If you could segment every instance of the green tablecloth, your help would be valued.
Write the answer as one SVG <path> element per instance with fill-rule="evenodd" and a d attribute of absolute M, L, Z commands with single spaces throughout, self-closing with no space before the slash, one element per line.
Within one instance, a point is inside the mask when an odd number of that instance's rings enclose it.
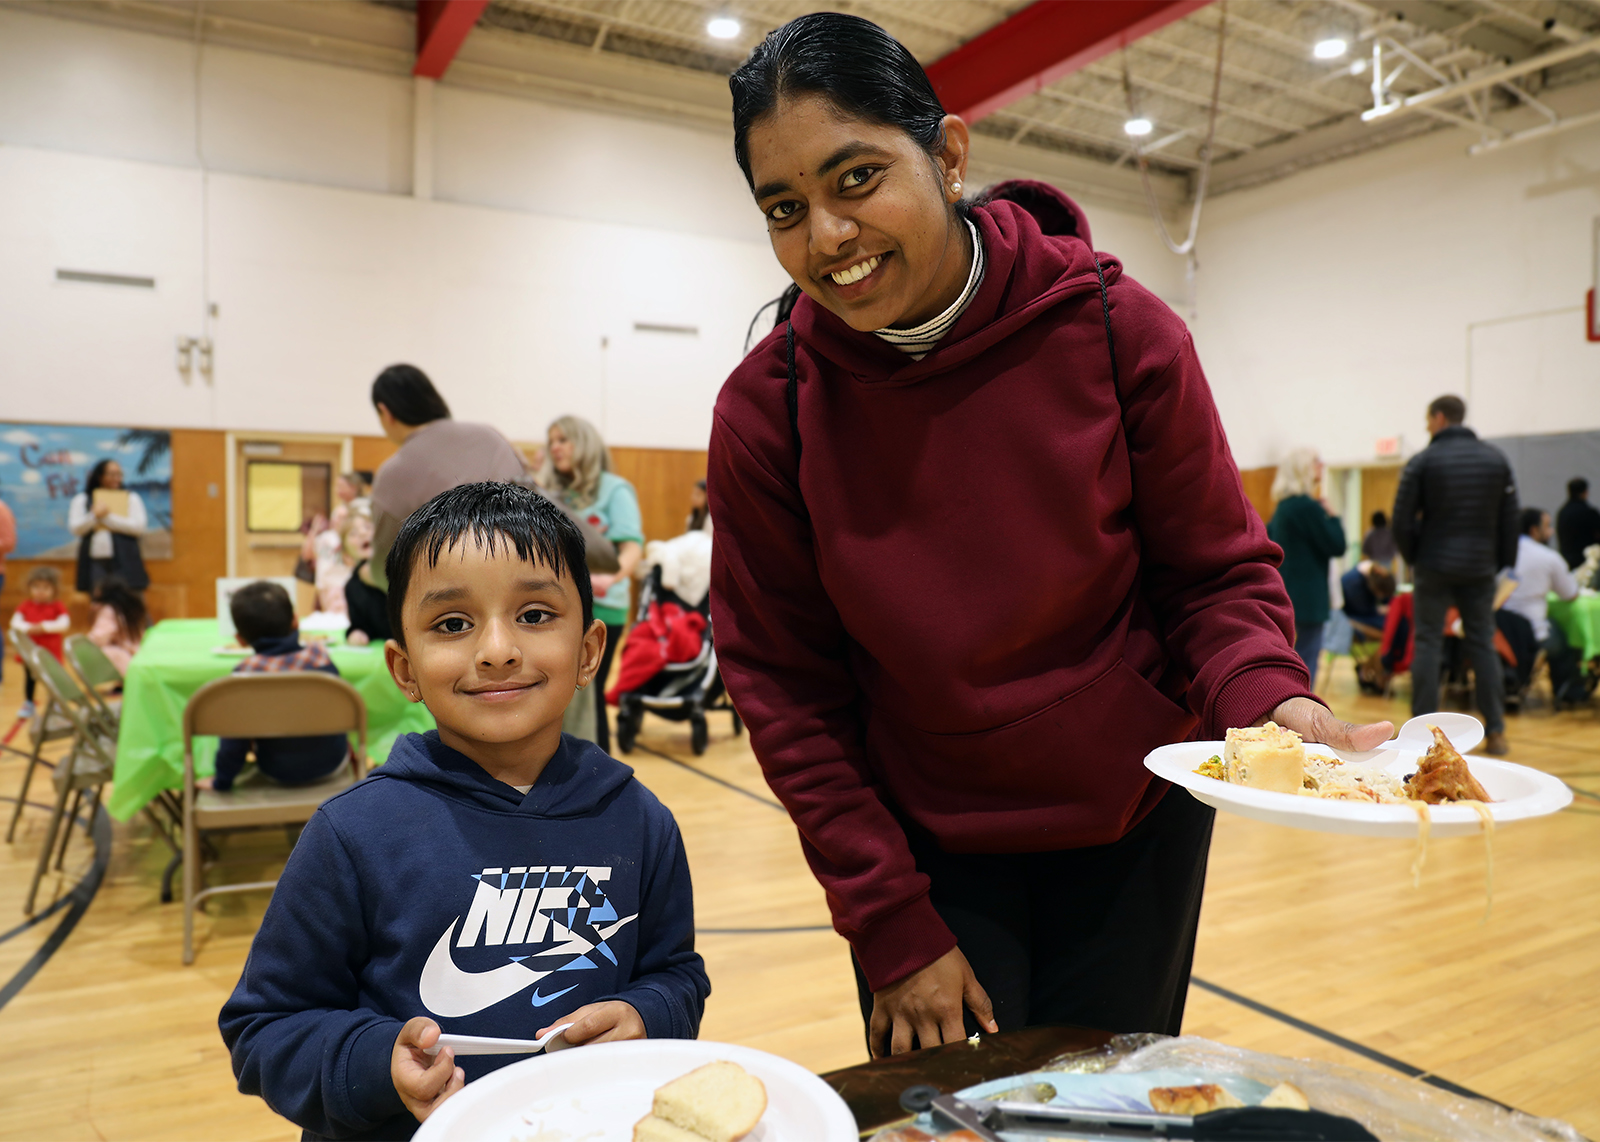
<path fill-rule="evenodd" d="M 204 683 L 228 674 L 239 664 L 240 657 L 213 653 L 224 642 L 215 619 L 165 620 L 148 631 L 126 675 L 113 788 L 106 807 L 119 820 L 128 820 L 163 790 L 182 788 L 182 715 L 188 700 Z M 330 653 L 342 676 L 359 691 L 368 709 L 369 763 L 382 763 L 398 735 L 434 729 L 434 719 L 422 705 L 408 702 L 387 672 L 381 644 L 366 648 L 347 647 L 339 636 L 330 640 Z M 212 774 L 217 738 L 195 738 L 196 773 L 201 776 Z"/>
<path fill-rule="evenodd" d="M 1586 593 L 1569 602 L 1560 600 L 1553 594 L 1549 596 L 1548 613 L 1550 619 L 1560 626 L 1571 646 L 1582 648 L 1584 661 L 1600 655 L 1600 596 Z"/>

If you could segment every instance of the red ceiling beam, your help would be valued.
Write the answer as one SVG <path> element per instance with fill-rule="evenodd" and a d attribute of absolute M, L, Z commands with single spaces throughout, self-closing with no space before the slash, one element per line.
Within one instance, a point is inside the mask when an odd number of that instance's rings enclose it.
<path fill-rule="evenodd" d="M 927 73 L 947 111 L 971 122 L 984 117 L 1205 6 L 1211 0 L 1038 0 L 927 67 Z"/>
<path fill-rule="evenodd" d="M 489 0 L 418 0 L 417 8 L 415 76 L 440 79 L 455 57 L 464 40 L 488 5 Z"/>

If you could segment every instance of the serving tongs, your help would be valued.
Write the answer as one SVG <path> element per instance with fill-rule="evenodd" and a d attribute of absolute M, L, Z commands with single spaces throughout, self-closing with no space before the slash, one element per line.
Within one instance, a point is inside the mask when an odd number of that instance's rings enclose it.
<path fill-rule="evenodd" d="M 1129 1139 L 1195 1139 L 1204 1142 L 1376 1142 L 1376 1137 L 1355 1120 L 1312 1110 L 1252 1107 L 1223 1109 L 1196 1116 L 1064 1107 L 1030 1102 L 967 1101 L 955 1095 L 942 1094 L 931 1085 L 908 1088 L 901 1096 L 901 1106 L 910 1113 L 931 1112 L 937 1124 L 968 1130 L 985 1142 L 1005 1142 L 998 1132 L 1068 1136 L 1088 1142 L 1124 1142 Z"/>

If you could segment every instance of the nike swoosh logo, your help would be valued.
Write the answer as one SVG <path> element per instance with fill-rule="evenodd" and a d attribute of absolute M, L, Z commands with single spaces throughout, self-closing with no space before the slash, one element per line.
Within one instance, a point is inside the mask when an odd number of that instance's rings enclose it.
<path fill-rule="evenodd" d="M 541 1007 L 557 999 L 580 986 L 575 984 L 563 990 L 544 997 L 536 988 L 531 998 L 533 1007 Z"/>
<path fill-rule="evenodd" d="M 474 1014 L 503 1001 L 552 973 L 530 969 L 517 962 L 511 962 L 486 972 L 472 973 L 460 969 L 451 958 L 450 946 L 460 920 L 459 916 L 443 934 L 430 953 L 419 978 L 419 995 L 424 1007 L 437 1016 L 453 1018 Z"/>

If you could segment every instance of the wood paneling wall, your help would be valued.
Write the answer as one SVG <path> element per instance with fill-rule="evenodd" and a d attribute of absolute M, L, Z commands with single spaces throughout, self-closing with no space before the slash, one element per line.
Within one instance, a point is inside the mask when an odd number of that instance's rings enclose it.
<path fill-rule="evenodd" d="M 226 443 L 222 431 L 177 430 L 173 431 L 173 559 L 148 563 L 152 583 L 146 597 L 154 621 L 168 617 L 212 617 L 215 612 L 214 579 L 226 575 Z M 694 482 L 706 478 L 706 451 L 618 447 L 611 449 L 615 470 L 637 488 L 646 540 L 671 538 L 683 532 Z M 352 458 L 355 469 L 375 471 L 397 448 L 382 436 L 353 436 Z M 0 621 L 6 621 L 23 596 L 26 573 L 40 561 L 10 560 L 0 601 Z M 70 590 L 76 566 L 70 561 L 53 561 L 63 575 L 76 631 L 87 629 L 88 599 Z"/>
<path fill-rule="evenodd" d="M 633 484 L 638 494 L 646 540 L 666 539 L 682 534 L 690 508 L 692 485 L 707 476 L 707 452 L 699 450 L 684 450 L 614 447 L 611 450 L 615 471 Z"/>
<path fill-rule="evenodd" d="M 151 584 L 145 598 L 153 622 L 168 617 L 201 617 L 215 615 L 215 579 L 226 574 L 225 433 L 211 430 L 173 430 L 172 439 L 173 559 L 147 562 Z M 35 560 L 9 559 L 4 588 L 0 595 L 0 610 L 6 622 L 24 594 L 27 575 L 35 567 L 46 564 L 57 567 L 63 577 L 64 599 L 72 613 L 74 631 L 87 629 L 89 612 L 88 597 L 71 589 L 77 569 L 74 560 Z"/>
<path fill-rule="evenodd" d="M 153 586 L 149 596 L 153 617 L 211 617 L 215 615 L 215 580 L 226 575 L 226 434 L 220 431 L 174 430 L 173 435 L 173 560 L 148 564 Z M 165 616 L 156 616 L 153 595 L 158 584 L 175 593 L 177 606 Z"/>
<path fill-rule="evenodd" d="M 384 436 L 351 436 L 353 468 L 361 471 L 376 472 L 380 465 L 397 451 L 398 446 Z"/>
<path fill-rule="evenodd" d="M 1276 466 L 1241 470 L 1241 479 L 1246 496 L 1264 521 L 1270 521 L 1275 507 L 1271 497 L 1271 487 L 1276 474 Z"/>

